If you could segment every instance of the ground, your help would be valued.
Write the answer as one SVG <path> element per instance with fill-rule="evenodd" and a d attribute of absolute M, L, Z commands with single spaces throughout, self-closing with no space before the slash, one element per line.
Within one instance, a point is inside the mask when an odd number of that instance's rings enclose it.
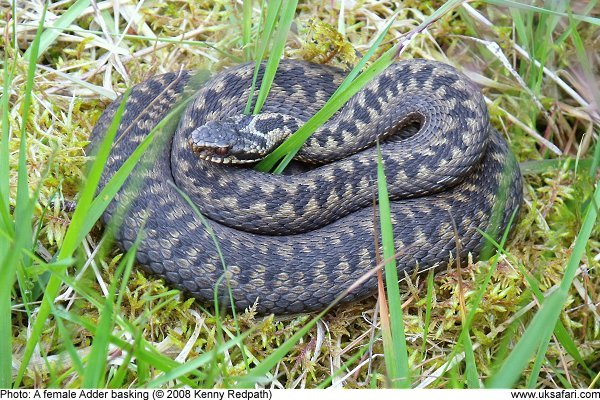
<path fill-rule="evenodd" d="M 40 0 L 0 5 L 3 98 L 2 107 L 3 142 L 0 151 L 0 196 L 4 213 L 0 233 L 9 239 L 0 252 L 4 272 L 0 284 L 12 322 L 0 346 L 12 346 L 12 373 L 0 378 L 0 383 L 25 387 L 144 386 L 162 383 L 160 373 L 184 362 L 179 383 L 204 387 L 229 387 L 243 384 L 242 376 L 267 387 L 383 387 L 392 385 L 376 298 L 334 309 L 304 332 L 300 331 L 314 316 L 260 317 L 249 311 L 233 316 L 206 309 L 135 267 L 115 300 L 110 285 L 120 281 L 125 258 L 114 246 L 95 254 L 103 229 L 98 223 L 89 234 L 74 241 L 67 230 L 79 223 L 73 212 L 84 196 L 79 188 L 86 179 L 86 145 L 89 134 L 104 108 L 128 87 L 158 73 L 186 68 L 216 71 L 252 57 L 261 24 L 258 1 L 245 17 L 241 2 L 215 1 L 121 2 L 90 3 L 83 1 L 52 3 L 45 13 L 38 58 L 33 43 L 44 8 Z M 539 360 L 527 356 L 520 378 L 510 384 L 519 387 L 597 387 L 600 365 L 599 262 L 600 230 L 589 210 L 598 178 L 599 76 L 600 23 L 597 2 L 571 1 L 522 6 L 508 1 L 495 4 L 428 1 L 382 2 L 368 0 L 322 2 L 310 0 L 298 4 L 285 45 L 285 56 L 350 68 L 368 51 L 388 23 L 392 23 L 374 57 L 410 37 L 399 58 L 429 58 L 453 64 L 482 87 L 495 127 L 502 133 L 520 162 L 525 178 L 525 201 L 515 227 L 499 256 L 436 274 L 406 277 L 401 284 L 401 299 L 411 387 L 470 387 L 493 382 L 516 357 L 514 350 L 542 309 L 543 298 L 566 287 L 557 326 Z M 54 306 L 44 311 L 51 316 L 36 326 L 37 317 L 44 314 L 43 295 L 48 296 L 55 284 Z M 34 200 L 29 211 L 20 189 L 24 182 Z M 471 313 L 468 342 L 460 336 Z M 245 21 L 252 23 L 248 41 L 243 36 Z M 114 311 L 107 311 L 105 298 L 113 300 Z M 437 11 L 441 19 L 425 21 Z"/>

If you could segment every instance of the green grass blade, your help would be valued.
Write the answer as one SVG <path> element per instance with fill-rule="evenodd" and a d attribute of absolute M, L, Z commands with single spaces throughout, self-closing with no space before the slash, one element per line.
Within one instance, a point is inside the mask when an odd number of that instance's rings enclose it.
<path fill-rule="evenodd" d="M 554 333 L 559 342 L 568 353 L 576 361 L 593 377 L 593 371 L 590 370 L 577 348 L 573 340 L 563 324 L 560 320 L 558 320 L 554 329 Z M 544 359 L 548 344 L 545 346 L 541 345 L 536 356 L 536 359 L 529 375 L 528 382 L 528 388 L 535 388 L 541 370 L 542 362 Z M 539 303 L 542 304 L 545 300 L 538 283 L 528 272 L 525 268 L 521 267 L 521 272 L 526 278 L 531 288 Z"/>
<path fill-rule="evenodd" d="M 132 344 L 109 333 L 99 331 L 96 321 L 57 308 L 56 315 L 61 318 L 69 321 L 89 331 L 95 337 L 99 335 L 107 335 L 110 343 L 121 349 L 125 352 L 133 354 L 137 360 L 146 363 L 163 372 L 168 372 L 178 367 L 180 364 L 165 356 L 159 353 L 153 348 L 151 344 L 142 339 L 134 344 Z M 179 378 L 185 385 L 193 386 L 193 382 L 183 376 Z M 68 283 L 70 281 L 66 275 L 60 278 Z M 76 287 L 76 283 L 71 281 L 72 286 Z M 194 374 L 201 374 L 197 371 L 194 371 Z M 94 299 L 91 297 L 85 297 L 90 300 Z M 94 304 L 100 308 L 100 304 Z"/>
<path fill-rule="evenodd" d="M 291 160 L 301 146 L 315 130 L 330 118 L 336 112 L 355 94 L 369 81 L 391 64 L 393 60 L 393 56 L 396 50 L 392 48 L 376 61 L 353 81 L 345 90 L 341 92 L 335 97 L 331 97 L 321 109 L 312 117 L 301 126 L 294 134 L 278 147 L 267 157 L 258 164 L 256 169 L 263 171 L 270 171 L 280 159 L 284 158 L 281 164 L 279 164 L 275 172 L 280 173 Z"/>
<path fill-rule="evenodd" d="M 332 97 L 343 91 L 348 88 L 348 87 L 360 73 L 370 59 L 378 48 L 388 32 L 396 18 L 398 13 L 395 13 L 390 19 L 389 23 L 385 27 L 379 34 L 373 44 L 364 55 L 353 69 L 349 72 L 347 76 L 333 94 Z"/>
<path fill-rule="evenodd" d="M 388 260 L 385 265 L 385 279 L 387 290 L 392 337 L 383 336 L 385 346 L 385 341 L 392 340 L 386 347 L 392 351 L 385 351 L 384 355 L 388 374 L 394 388 L 410 388 L 410 372 L 408 362 L 408 352 L 405 333 L 397 267 L 394 257 L 396 253 L 387 185 L 381 154 L 378 143 L 377 174 L 377 180 L 381 235 L 384 260 Z"/>
<path fill-rule="evenodd" d="M 571 336 L 561 321 L 558 319 L 554 333 L 562 346 L 576 362 L 580 364 L 588 373 L 591 377 L 595 374 L 587 365 L 584 360 Z M 518 265 L 519 269 L 521 273 L 526 279 L 531 290 L 536 297 L 539 304 L 541 304 L 546 300 L 540 288 L 537 280 L 521 265 Z M 501 346 L 505 347 L 506 351 L 500 351 L 496 354 L 496 358 L 502 361 L 505 357 L 501 356 L 508 350 L 508 341 L 512 340 L 512 335 L 506 338 L 507 343 Z M 502 245 L 495 243 L 493 239 L 486 234 L 483 236 L 495 246 L 498 251 L 503 252 Z M 539 372 L 534 367 L 530 374 L 530 378 L 539 376 Z M 507 330 L 511 329 L 514 331 L 516 327 L 511 325 Z M 518 319 L 512 323 L 516 323 Z"/>
<path fill-rule="evenodd" d="M 391 64 L 397 51 L 395 47 L 386 52 L 368 68 L 363 72 L 359 74 L 360 70 L 375 51 L 375 46 L 363 58 L 345 79 L 340 86 L 320 110 L 300 127 L 297 131 L 256 166 L 257 170 L 266 172 L 271 170 L 279 160 L 284 159 L 275 170 L 275 173 L 281 173 L 292 159 L 299 149 L 310 136 L 317 129 L 322 125 L 332 116 L 355 94 L 367 83 Z M 377 44 L 382 41 L 390 26 L 389 24 L 383 32 L 377 37 Z"/>
<path fill-rule="evenodd" d="M 542 342 L 538 348 L 536 354 L 534 362 L 532 367 L 532 371 L 528 378 L 527 387 L 530 389 L 535 389 L 537 381 L 542 364 L 544 362 L 546 353 L 549 343 L 550 337 L 548 337 L 547 340 L 542 340 Z M 550 331 L 550 336 L 552 333 Z"/>
<path fill-rule="evenodd" d="M 115 301 L 117 286 L 120 286 L 122 290 L 127 283 L 129 274 L 132 268 L 141 236 L 139 234 L 136 241 L 119 264 L 116 271 L 113 279 L 109 287 L 108 294 L 105 299 L 103 307 L 100 311 L 100 315 L 98 323 L 98 330 L 101 332 L 112 332 L 114 325 L 115 315 L 119 309 L 119 302 Z M 108 335 L 96 335 L 92 345 L 92 349 L 88 358 L 82 385 L 83 388 L 98 388 L 105 387 L 104 379 L 108 357 L 109 343 Z"/>
<path fill-rule="evenodd" d="M 495 375 L 490 378 L 489 382 L 486 386 L 490 388 L 508 388 L 513 387 L 514 383 L 518 380 L 534 352 L 539 348 L 542 341 L 547 341 L 551 334 L 545 328 L 551 318 L 551 314 L 555 313 L 559 314 L 563 304 L 562 300 L 557 291 L 547 298 L 541 310 L 537 313 L 527 329 L 524 336 L 520 340 L 508 356 L 501 367 Z"/>
<path fill-rule="evenodd" d="M 394 388 L 397 386 L 399 371 L 399 363 L 397 362 L 392 331 L 392 323 L 390 320 L 388 303 L 385 293 L 384 282 L 384 278 L 378 273 L 378 286 L 379 308 L 381 331 L 381 335 L 383 343 L 383 349 L 385 368 L 385 386 L 389 388 Z"/>
<path fill-rule="evenodd" d="M 0 340 L 1 344 L 10 348 L 8 356 L 2 357 L 0 370 L 8 372 L 0 373 L 0 387 L 10 387 L 12 365 L 12 332 L 10 326 L 5 325 L 10 322 L 10 301 L 11 291 L 7 289 L 12 287 L 15 277 L 16 269 L 19 265 L 25 269 L 30 263 L 30 258 L 23 252 L 29 250 L 33 247 L 32 238 L 33 231 L 31 223 L 33 215 L 36 198 L 30 198 L 29 191 L 27 161 L 27 130 L 33 93 L 33 86 L 36 69 L 37 56 L 39 51 L 40 39 L 43 29 L 47 7 L 47 3 L 44 3 L 39 25 L 33 42 L 30 48 L 32 56 L 28 66 L 22 115 L 17 180 L 17 192 L 14 219 L 14 229 L 15 239 L 13 243 L 13 248 L 2 262 L 1 287 L 6 288 L 0 298 L 0 309 L 8 309 L 7 318 L 1 320 L 0 331 L 4 339 Z M 4 363 L 8 363 L 8 368 L 4 368 Z M 4 129 L 9 129 L 7 124 Z"/>
<path fill-rule="evenodd" d="M 544 15 L 546 14 L 551 15 L 565 17 L 571 17 L 576 20 L 586 22 L 596 26 L 600 25 L 600 18 L 596 18 L 585 15 L 570 14 L 547 9 L 548 8 L 539 7 L 527 4 L 523 2 L 519 2 L 511 0 L 486 0 L 486 3 L 495 5 L 503 7 L 509 7 L 512 9 L 520 9 L 537 12 Z"/>
<path fill-rule="evenodd" d="M 59 261 L 71 257 L 82 238 L 82 227 L 87 225 L 91 227 L 97 219 L 90 223 L 85 223 L 89 218 L 88 211 L 100 179 L 103 168 L 107 158 L 123 112 L 124 111 L 125 101 L 123 101 L 119 107 L 103 141 L 99 149 L 97 157 L 93 164 L 90 175 L 80 192 L 80 198 L 67 231 L 61 248 L 57 257 Z M 57 275 L 52 275 L 47 284 L 42 302 L 32 329 L 32 337 L 27 343 L 24 352 L 21 366 L 17 374 L 15 386 L 19 385 L 29 361 L 37 344 L 37 338 L 39 338 L 43 330 L 45 322 L 50 313 L 52 304 L 58 292 L 61 282 Z M 127 94 L 124 97 L 126 100 Z"/>
<path fill-rule="evenodd" d="M 6 357 L 0 357 L 0 388 L 10 388 L 12 380 L 11 372 L 12 366 L 12 349 L 11 290 L 15 277 L 15 262 L 9 248 L 14 246 L 14 227 L 10 213 L 10 200 L 9 183 L 10 179 L 9 160 L 9 143 L 10 137 L 9 114 L 9 95 L 13 69 L 9 67 L 7 56 L 5 52 L 3 75 L 3 90 L 0 105 L 1 109 L 2 127 L 0 145 L 0 213 L 2 217 L 0 221 L 0 229 L 6 237 L 0 241 L 0 288 L 4 288 L 0 293 L 0 354 L 6 354 Z"/>
<path fill-rule="evenodd" d="M 39 52 L 33 53 L 32 47 L 28 48 L 24 54 L 24 59 L 28 61 L 32 60 L 37 61 L 37 55 L 46 51 L 51 44 L 55 42 L 61 32 L 71 25 L 76 19 L 80 17 L 82 12 L 90 5 L 90 0 L 77 0 L 74 4 L 70 6 L 68 10 L 63 13 L 57 18 L 52 26 L 53 29 L 46 29 L 43 33 L 40 39 Z M 42 21 L 45 19 L 42 15 Z"/>
<path fill-rule="evenodd" d="M 15 278 L 15 265 L 18 261 L 18 253 L 9 247 L 11 251 L 7 251 L 4 257 L 0 259 L 1 264 L 0 279 L 0 287 L 5 288 L 0 295 L 0 310 L 2 313 L 0 316 L 0 333 L 2 336 L 0 339 L 0 350 L 4 356 L 0 358 L 0 388 L 11 388 L 12 377 L 11 373 L 12 369 L 12 324 L 11 291 Z M 4 244 L 9 246 L 9 241 Z"/>
<path fill-rule="evenodd" d="M 81 194 L 69 228 L 65 235 L 63 245 L 60 250 L 58 258 L 61 259 L 72 254 L 87 232 L 85 228 L 85 221 L 96 223 L 97 218 L 90 218 L 89 213 L 106 161 L 108 157 L 125 108 L 126 103 L 130 92 L 128 90 L 124 95 L 113 120 L 107 131 L 90 170 L 86 183 L 80 192 Z"/>
<path fill-rule="evenodd" d="M 479 375 L 477 370 L 473 346 L 470 335 L 466 334 L 463 338 L 463 344 L 465 355 L 465 366 L 466 364 L 465 372 L 467 380 L 467 387 L 470 389 L 479 389 L 481 386 L 479 380 Z"/>
<path fill-rule="evenodd" d="M 253 330 L 249 330 L 220 345 L 215 350 L 203 354 L 190 361 L 180 365 L 177 367 L 152 380 L 147 387 L 150 388 L 158 388 L 171 381 L 178 379 L 212 362 L 216 354 L 220 354 L 234 347 L 239 347 L 243 346 L 243 341 Z"/>
<path fill-rule="evenodd" d="M 4 57 L 3 74 L 3 90 L 0 99 L 0 105 L 1 125 L 2 129 L 1 133 L 0 150 L 0 197 L 2 197 L 2 206 L 1 210 L 3 218 L 0 221 L 4 223 L 4 229 L 7 230 L 10 218 L 8 217 L 10 212 L 9 207 L 10 202 L 9 193 L 10 170 L 9 162 L 9 158 L 10 125 L 9 121 L 10 105 L 10 84 L 14 69 L 14 65 L 11 67 L 8 61 L 8 55 L 5 51 Z M 0 242 L 0 251 L 5 243 Z M 0 252 L 0 254 L 5 254 L 5 252 Z"/>
<path fill-rule="evenodd" d="M 592 179 L 594 178 L 599 166 L 600 166 L 600 142 L 596 142 L 594 150 L 594 153 L 593 158 L 591 162 L 591 167 L 589 173 L 590 178 Z"/>
<path fill-rule="evenodd" d="M 84 373 L 84 367 L 83 363 L 76 350 L 75 346 L 72 341 L 69 332 L 65 326 L 62 319 L 56 316 L 56 321 L 58 329 L 63 341 L 63 345 L 67 351 L 72 362 L 75 370 L 82 377 Z M 53 315 L 56 311 L 53 306 Z"/>
<path fill-rule="evenodd" d="M 586 370 L 590 377 L 594 377 L 594 373 L 588 366 L 580 353 L 578 348 L 570 334 L 562 322 L 558 319 L 555 329 L 554 333 L 561 345 L 574 360 Z"/>
<path fill-rule="evenodd" d="M 266 99 L 273 82 L 279 63 L 281 59 L 289 31 L 295 12 L 298 0 L 284 0 L 281 10 L 282 10 L 270 54 L 268 59 L 255 105 L 253 110 L 253 114 L 259 113 Z M 250 96 L 249 101 L 253 97 Z"/>
<path fill-rule="evenodd" d="M 353 363 L 362 358 L 365 353 L 369 350 L 373 342 L 376 338 L 378 337 L 374 336 L 369 344 L 361 347 L 357 353 L 348 358 L 342 365 L 326 378 L 316 386 L 316 389 L 324 389 L 331 385 L 332 381 L 343 373 L 348 371 Z"/>
<path fill-rule="evenodd" d="M 596 189 L 592 201 L 588 206 L 581 228 L 577 237 L 559 289 L 548 297 L 534 317 L 523 336 L 495 375 L 489 379 L 488 387 L 497 388 L 503 388 L 512 387 L 529 362 L 532 355 L 542 344 L 546 346 L 555 327 L 563 307 L 568 297 L 568 291 L 572 283 L 589 239 L 597 217 L 597 207 L 600 202 L 600 185 L 596 184 Z"/>
<path fill-rule="evenodd" d="M 490 371 L 491 376 L 495 375 L 501 363 L 507 356 L 510 353 L 512 344 L 514 340 L 515 335 L 519 327 L 521 317 L 517 317 L 508 325 L 504 331 L 499 343 L 497 351 L 495 352 Z M 520 314 L 523 315 L 524 313 Z"/>
<path fill-rule="evenodd" d="M 425 362 L 425 358 L 427 343 L 427 337 L 429 332 L 429 328 L 431 320 L 431 314 L 433 307 L 434 278 L 434 271 L 430 270 L 427 277 L 426 307 L 425 314 L 423 329 L 423 333 L 421 353 L 421 360 Z"/>
<path fill-rule="evenodd" d="M 243 0 L 243 4 L 242 35 L 242 44 L 244 52 L 244 56 L 246 61 L 251 60 L 251 50 L 250 43 L 251 45 L 252 17 L 252 0 Z"/>
<path fill-rule="evenodd" d="M 554 329 L 554 333 L 560 343 L 569 354 L 576 361 L 593 377 L 593 371 L 590 370 L 579 352 L 575 343 L 566 329 L 562 322 L 558 320 Z M 519 266 L 521 273 L 526 279 L 539 304 L 544 304 L 545 299 L 538 282 L 523 266 Z M 528 388 L 534 388 L 537 382 L 541 368 L 541 357 L 539 363 L 537 358 L 541 355 L 545 355 L 545 349 L 543 352 L 539 352 L 533 367 L 529 375 L 529 379 Z"/>
<path fill-rule="evenodd" d="M 108 384 L 108 388 L 113 389 L 119 389 L 124 387 L 124 383 L 127 376 L 128 371 L 128 367 L 133 357 L 133 352 L 127 352 L 124 357 L 121 364 L 116 371 Z"/>
<path fill-rule="evenodd" d="M 266 17 L 260 37 L 259 41 L 257 43 L 255 56 L 255 64 L 252 83 L 250 90 L 251 95 L 249 96 L 244 113 L 246 114 L 250 114 L 252 106 L 252 102 L 254 97 L 252 94 L 254 93 L 260 65 L 273 35 L 275 25 L 280 8 L 281 8 L 282 0 L 274 0 L 267 3 Z"/>
<path fill-rule="evenodd" d="M 136 341 L 132 344 L 120 338 L 115 336 L 110 332 L 100 332 L 97 321 L 57 308 L 53 308 L 55 315 L 59 318 L 66 320 L 87 330 L 95 337 L 99 335 L 107 336 L 110 343 L 116 346 L 128 354 L 131 353 L 136 359 L 139 367 L 140 361 L 154 367 L 163 372 L 167 372 L 179 366 L 180 364 L 165 356 L 157 352 L 150 343 L 143 339 L 139 330 L 134 329 L 133 325 L 115 312 L 117 322 L 131 332 Z M 56 262 L 47 266 L 52 273 L 57 275 L 58 280 L 64 282 L 75 290 L 77 294 L 99 310 L 104 306 L 104 298 L 98 296 L 93 289 L 88 286 L 79 284 L 74 278 L 61 272 L 64 268 L 65 264 Z M 191 381 L 184 377 L 179 378 L 185 384 L 192 385 Z M 129 276 L 130 270 L 128 265 L 123 281 Z M 150 312 L 155 312 L 161 307 L 155 307 Z M 195 371 L 196 375 L 200 371 Z M 56 266 L 60 268 L 53 268 Z"/>
<path fill-rule="evenodd" d="M 30 199 L 29 194 L 28 172 L 27 165 L 27 130 L 33 94 L 33 86 L 37 65 L 36 65 L 40 41 L 40 37 L 42 33 L 44 20 L 47 8 L 47 3 L 45 3 L 35 38 L 30 48 L 33 61 L 28 62 L 28 68 L 25 89 L 25 95 L 23 105 L 23 120 L 21 124 L 18 168 L 17 183 L 17 194 L 15 210 L 15 231 L 19 240 L 22 237 L 30 237 L 23 240 L 28 243 L 22 248 L 31 248 L 31 243 L 32 227 L 30 222 L 33 214 L 34 199 Z"/>
<path fill-rule="evenodd" d="M 162 120 L 155 127 L 142 141 L 139 145 L 94 199 L 86 213 L 87 218 L 82 223 L 82 227 L 79 233 L 79 242 L 92 229 L 94 225 L 125 182 L 133 170 L 154 140 L 156 134 L 164 129 L 167 129 L 167 125 L 171 124 L 183 111 L 185 107 L 193 98 L 189 98 L 179 104 Z"/>
<path fill-rule="evenodd" d="M 362 73 L 357 75 L 350 83 L 342 82 L 343 90 L 337 91 L 335 96 L 331 96 L 324 106 L 289 138 L 263 160 L 257 164 L 256 169 L 263 172 L 271 171 L 278 162 L 282 160 L 274 171 L 276 173 L 281 173 L 292 159 L 302 145 L 318 127 L 322 125 L 368 82 L 390 65 L 405 47 L 406 42 L 416 35 L 424 30 L 432 23 L 461 4 L 463 0 L 451 0 L 444 4 L 428 17 L 402 41 L 387 51 Z M 385 30 L 378 36 L 378 41 L 385 36 Z M 368 52 L 369 58 L 372 53 Z"/>

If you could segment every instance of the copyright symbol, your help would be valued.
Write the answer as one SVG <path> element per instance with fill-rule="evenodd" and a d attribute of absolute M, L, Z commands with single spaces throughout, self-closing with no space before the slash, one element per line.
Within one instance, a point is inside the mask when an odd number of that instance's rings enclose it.
<path fill-rule="evenodd" d="M 164 396 L 164 391 L 160 389 L 155 391 L 155 398 L 163 398 Z"/>

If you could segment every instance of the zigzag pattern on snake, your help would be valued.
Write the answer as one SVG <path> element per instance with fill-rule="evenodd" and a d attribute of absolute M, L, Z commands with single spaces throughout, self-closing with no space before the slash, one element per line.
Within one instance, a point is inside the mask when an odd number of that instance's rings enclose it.
<path fill-rule="evenodd" d="M 141 234 L 136 260 L 146 269 L 205 302 L 213 300 L 216 285 L 222 302 L 230 301 L 219 250 L 227 267 L 227 276 L 236 308 L 255 306 L 260 313 L 294 313 L 322 309 L 347 290 L 344 302 L 369 296 L 378 288 L 374 273 L 357 285 L 352 285 L 375 267 L 374 227 L 378 227 L 372 204 L 377 182 L 376 149 L 372 143 L 382 137 L 381 150 L 390 194 L 398 272 L 443 268 L 456 253 L 457 234 L 460 239 L 460 259 L 465 261 L 469 252 L 477 256 L 485 243 L 479 231 L 491 231 L 494 237 L 501 235 L 522 200 L 522 183 L 518 166 L 504 139 L 491 126 L 482 93 L 470 80 L 448 65 L 424 60 L 411 60 L 394 64 L 362 89 L 307 141 L 301 152 L 304 160 L 316 160 L 322 164 L 292 175 L 265 174 L 246 167 L 221 164 L 199 159 L 190 146 L 190 135 L 202 125 L 242 115 L 250 92 L 254 64 L 245 64 L 220 72 L 193 92 L 194 97 L 181 116 L 175 134 L 165 130 L 154 141 L 143 165 L 138 165 L 129 179 L 130 189 L 121 189 L 103 215 L 106 223 L 125 205 L 122 223 L 116 233 L 116 242 L 127 251 Z M 102 187 L 176 103 L 187 95 L 192 72 L 184 71 L 156 76 L 132 88 L 101 182 Z M 285 59 L 278 69 L 273 86 L 261 112 L 295 116 L 301 122 L 310 118 L 339 86 L 345 74 L 336 68 Z M 121 100 L 117 100 L 103 113 L 91 135 L 92 148 L 99 146 Z M 187 193 L 207 220 L 208 228 L 174 186 Z"/>

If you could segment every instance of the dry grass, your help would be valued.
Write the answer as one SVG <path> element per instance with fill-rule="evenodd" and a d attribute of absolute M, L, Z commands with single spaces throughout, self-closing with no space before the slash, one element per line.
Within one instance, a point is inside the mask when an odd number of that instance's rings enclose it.
<path fill-rule="evenodd" d="M 164 3 L 123 1 L 116 10 L 109 1 L 85 9 L 68 29 L 62 31 L 39 59 L 34 84 L 33 114 L 27 126 L 28 173 L 31 187 L 42 184 L 37 210 L 38 254 L 48 261 L 61 245 L 85 170 L 87 138 L 104 107 L 126 88 L 157 73 L 185 68 L 204 68 L 215 71 L 244 59 L 241 39 L 242 3 L 174 1 Z M 402 58 L 421 57 L 448 62 L 460 68 L 482 86 L 496 127 L 503 133 L 520 161 L 576 157 L 591 159 L 600 121 L 598 90 L 600 58 L 597 52 L 589 52 L 587 65 L 579 63 L 573 41 L 567 39 L 550 50 L 542 74 L 536 69 L 531 50 L 517 45 L 515 17 L 502 8 L 469 3 L 441 19 L 412 41 Z M 477 366 L 483 379 L 495 370 L 497 352 L 510 349 L 538 305 L 521 270 L 525 269 L 538 278 L 541 291 L 549 292 L 559 283 L 581 223 L 584 202 L 589 199 L 598 176 L 590 178 L 589 171 L 558 165 L 526 176 L 524 207 L 519 220 L 476 315 L 472 330 Z M 365 346 L 372 346 L 332 384 L 352 388 L 385 385 L 381 341 L 372 339 L 379 329 L 379 321 L 373 321 L 375 298 L 332 310 L 276 367 L 273 387 L 315 387 Z M 364 54 L 395 12 L 400 12 L 389 32 L 387 46 L 394 44 L 440 5 L 440 1 L 405 1 L 399 10 L 388 2 L 366 0 L 346 2 L 341 26 L 339 2 L 309 1 L 300 5 L 286 50 L 287 57 L 301 57 L 344 67 L 355 62 L 355 53 Z M 468 300 L 488 269 L 489 262 L 478 262 L 458 271 L 453 269 L 435 276 L 430 329 L 423 346 L 423 325 L 426 301 L 426 276 L 410 277 L 402 284 L 406 331 L 415 385 L 423 387 L 453 387 L 453 372 L 462 370 L 460 364 L 444 374 L 445 366 L 453 365 L 451 354 L 461 329 L 460 297 Z M 219 340 L 214 317 L 196 304 L 165 287 L 162 282 L 135 271 L 128 286 L 121 312 L 124 319 L 134 322 L 138 332 L 168 356 L 184 361 L 213 349 Z M 592 371 L 600 369 L 600 273 L 600 229 L 596 225 L 561 319 Z M 17 3 L 17 39 L 19 54 L 11 53 L 11 11 L 5 2 L 0 5 L 2 48 L 17 65 L 10 95 L 12 129 L 17 133 L 22 121 L 20 115 L 27 64 L 22 55 L 32 40 L 39 22 L 41 2 L 37 0 Z M 262 359 L 300 328 L 307 317 L 263 319 L 247 312 L 239 317 L 239 328 L 259 327 L 246 341 L 248 357 Z M 589 387 L 593 379 L 556 340 L 552 340 L 536 387 Z M 65 349 L 56 325 L 50 320 L 41 342 L 50 364 L 35 357 L 26 375 L 25 386 L 43 386 L 56 378 L 50 371 L 64 372 Z M 103 260 L 95 260 L 70 273 L 104 294 L 120 255 L 116 251 Z M 14 358 L 22 352 L 30 322 L 19 295 L 13 297 Z M 66 285 L 62 286 L 59 305 L 74 314 L 98 317 L 98 310 Z M 219 361 L 222 377 L 245 371 L 239 349 L 224 353 Z M 88 330 L 71 323 L 71 340 L 82 357 L 88 352 L 92 336 Z M 598 28 L 581 22 L 576 29 L 587 50 L 600 48 Z M 38 300 L 45 277 L 32 271 L 20 285 Z M 11 140 L 11 191 L 16 192 L 18 134 Z M 45 25 L 49 25 L 72 4 L 64 0 L 49 6 Z M 89 258 L 96 247 L 99 230 L 86 240 L 79 257 Z M 557 39 L 568 27 L 568 20 L 562 18 L 549 38 Z M 108 367 L 116 369 L 125 355 L 115 351 Z M 79 385 L 75 374 L 61 379 L 61 386 Z M 221 321 L 227 332 L 237 331 L 231 316 Z M 131 342 L 131 331 L 116 329 L 113 334 Z M 575 13 L 583 13 L 584 1 L 571 3 Z M 136 375 L 132 368 L 125 381 L 134 382 Z M 226 385 L 228 380 L 219 377 L 214 385 Z M 116 22 L 119 34 L 110 35 Z M 334 33 L 343 25 L 343 34 Z"/>

